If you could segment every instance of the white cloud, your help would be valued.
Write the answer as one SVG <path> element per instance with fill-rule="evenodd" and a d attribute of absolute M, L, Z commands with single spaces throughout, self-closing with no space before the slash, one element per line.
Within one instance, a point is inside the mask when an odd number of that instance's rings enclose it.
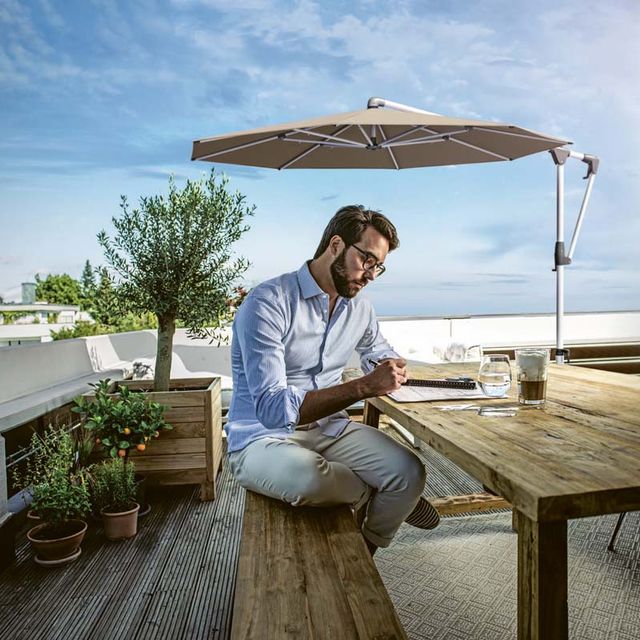
<path fill-rule="evenodd" d="M 91 45 L 57 37 L 74 23 L 67 5 L 42 0 L 36 5 L 7 0 L 0 7 L 0 84 L 29 103 L 37 93 L 44 110 L 52 101 L 69 109 L 69 121 L 107 123 L 119 145 L 121 166 L 134 167 L 122 176 L 161 176 L 176 156 L 176 171 L 192 137 L 364 107 L 369 96 L 376 95 L 441 113 L 507 121 L 574 140 L 578 150 L 600 154 L 602 165 L 576 255 L 575 271 L 619 269 L 615 277 L 626 282 L 637 269 L 640 193 L 637 151 L 640 141 L 640 68 L 640 3 L 569 0 L 560 6 L 550 0 L 534 3 L 499 0 L 464 4 L 464 11 L 445 3 L 359 1 L 340 11 L 338 2 L 255 0 L 175 0 L 168 4 L 144 0 L 128 3 L 95 0 L 89 5 Z M 419 204 L 401 214 L 414 213 L 416 236 L 428 239 L 414 246 L 430 255 L 433 282 L 446 281 L 447 269 L 461 267 L 450 275 L 462 280 L 480 264 L 485 272 L 536 275 L 541 268 L 550 278 L 554 219 L 554 165 L 532 164 L 535 181 L 504 169 L 504 182 L 478 196 L 484 207 L 465 201 L 463 207 L 446 199 L 461 179 L 478 185 L 491 170 L 469 174 L 460 169 L 443 171 L 433 180 L 416 171 L 406 192 L 418 199 L 426 191 L 443 194 L 440 219 L 434 211 L 427 221 L 418 217 Z M 29 178 L 50 169 L 69 170 L 85 159 L 86 144 L 65 138 L 74 131 L 31 135 L 25 130 L 5 132 L 2 148 L 12 154 L 31 152 L 8 164 L 13 178 L 15 166 Z M 484 232 L 478 227 L 452 224 L 455 211 L 465 219 L 509 220 L 512 213 L 537 222 L 526 243 L 511 244 L 510 222 Z M 567 169 L 567 234 L 583 194 L 582 168 Z M 397 258 L 397 272 L 408 278 L 415 269 L 408 239 Z M 358 187 L 371 199 L 388 197 L 373 180 Z M 322 194 L 346 192 L 346 181 L 339 187 L 318 174 Z M 511 180 L 523 186 L 519 196 L 498 197 Z M 154 162 L 153 154 L 168 141 L 172 144 L 169 154 Z M 33 180 L 32 191 L 42 190 L 44 181 Z M 265 257 L 253 260 L 270 268 Z M 135 193 L 138 182 L 126 186 Z"/>

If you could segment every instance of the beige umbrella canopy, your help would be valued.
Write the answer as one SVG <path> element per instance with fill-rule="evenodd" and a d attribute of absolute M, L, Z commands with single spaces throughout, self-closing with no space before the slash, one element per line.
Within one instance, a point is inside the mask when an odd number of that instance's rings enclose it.
<path fill-rule="evenodd" d="M 478 163 L 512 160 L 543 151 L 550 151 L 557 170 L 557 230 L 554 257 L 557 278 L 556 299 L 556 363 L 561 364 L 568 352 L 564 348 L 563 333 L 564 297 L 564 267 L 570 264 L 599 163 L 596 156 L 576 152 L 562 147 L 570 142 L 509 124 L 487 121 L 447 117 L 379 98 L 370 98 L 366 110 L 344 113 L 228 134 L 195 141 L 193 145 L 192 160 L 197 160 L 281 169 L 316 169 L 329 168 L 392 169 Z M 586 189 L 568 254 L 564 247 L 564 165 L 570 157 L 588 164 Z"/>
<path fill-rule="evenodd" d="M 417 110 L 409 112 L 380 107 L 396 103 L 372 98 L 367 109 L 260 128 L 198 140 L 193 143 L 192 160 L 198 160 L 281 169 L 359 168 L 364 169 L 397 169 L 511 160 L 565 145 L 567 141 L 508 124 L 479 120 L 453 118 Z"/>

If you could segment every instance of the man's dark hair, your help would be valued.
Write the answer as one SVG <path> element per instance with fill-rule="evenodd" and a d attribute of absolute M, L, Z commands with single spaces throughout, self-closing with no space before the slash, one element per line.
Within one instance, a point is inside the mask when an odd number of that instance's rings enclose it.
<path fill-rule="evenodd" d="M 399 240 L 395 226 L 380 212 L 367 209 L 361 205 L 349 205 L 340 208 L 332 218 L 325 229 L 322 238 L 313 258 L 315 259 L 322 255 L 329 245 L 331 238 L 336 235 L 340 236 L 348 247 L 358 242 L 367 228 L 371 226 L 389 241 L 389 251 L 395 250 L 399 245 Z"/>

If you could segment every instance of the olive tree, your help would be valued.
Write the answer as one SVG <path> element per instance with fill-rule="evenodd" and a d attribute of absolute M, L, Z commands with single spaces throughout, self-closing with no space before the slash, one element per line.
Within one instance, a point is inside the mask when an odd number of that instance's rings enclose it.
<path fill-rule="evenodd" d="M 182 190 L 176 186 L 174 179 L 170 177 L 168 195 L 141 197 L 138 208 L 131 209 L 125 196 L 121 198 L 121 215 L 112 219 L 115 230 L 113 240 L 103 231 L 98 234 L 98 241 L 103 248 L 106 260 L 118 281 L 117 294 L 126 308 L 137 313 L 150 311 L 158 317 L 158 335 L 154 387 L 157 392 L 169 389 L 173 339 L 177 321 L 189 329 L 189 335 L 197 337 L 213 336 L 229 319 L 229 302 L 236 282 L 250 264 L 243 258 L 233 258 L 231 247 L 249 227 L 245 223 L 247 217 L 253 215 L 255 206 L 247 206 L 243 194 L 228 191 L 228 179 L 213 172 L 208 176 L 196 181 L 188 180 Z"/>

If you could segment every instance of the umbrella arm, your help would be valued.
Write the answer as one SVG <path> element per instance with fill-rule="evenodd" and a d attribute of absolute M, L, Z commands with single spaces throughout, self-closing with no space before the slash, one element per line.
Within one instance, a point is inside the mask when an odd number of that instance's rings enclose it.
<path fill-rule="evenodd" d="M 574 251 L 592 191 L 593 185 L 599 166 L 599 160 L 596 156 L 577 152 L 562 148 L 549 150 L 556 166 L 557 174 L 557 233 L 554 251 L 554 270 L 556 274 L 556 364 L 563 364 L 568 361 L 569 351 L 564 348 L 564 267 L 571 264 Z M 564 229 L 564 165 L 570 157 L 584 162 L 587 166 L 587 173 L 585 177 L 587 181 L 585 192 L 572 237 L 568 252 L 565 252 Z"/>

